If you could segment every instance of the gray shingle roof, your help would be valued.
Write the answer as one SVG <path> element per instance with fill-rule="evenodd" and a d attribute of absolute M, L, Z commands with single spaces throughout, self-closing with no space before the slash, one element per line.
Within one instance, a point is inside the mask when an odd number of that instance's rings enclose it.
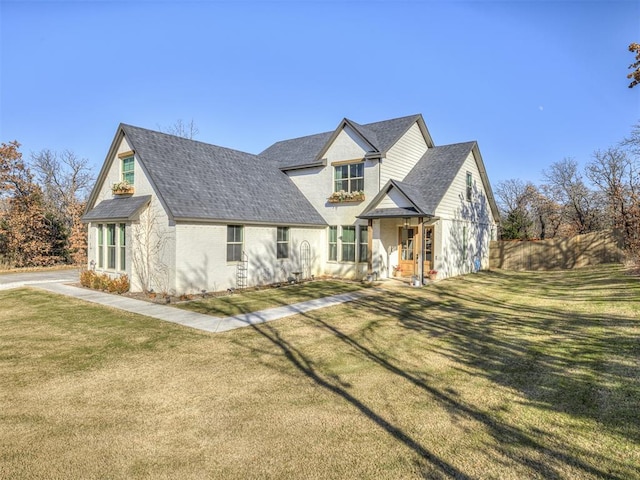
<path fill-rule="evenodd" d="M 382 208 L 371 210 L 364 214 L 358 216 L 358 218 L 366 219 L 385 218 L 412 217 L 419 216 L 419 212 L 413 208 Z"/>
<path fill-rule="evenodd" d="M 406 176 L 403 181 L 390 180 L 358 218 L 381 218 L 387 216 L 415 216 L 433 216 L 437 207 L 442 200 L 455 177 L 476 144 L 475 141 L 435 147 L 429 149 Z M 415 207 L 415 212 L 411 215 L 412 209 L 376 209 L 375 207 L 382 198 L 388 191 L 390 187 L 394 187 L 404 194 Z"/>
<path fill-rule="evenodd" d="M 122 197 L 117 196 L 111 199 L 104 200 L 97 205 L 81 218 L 83 222 L 89 222 L 107 220 L 113 221 L 122 220 L 130 220 L 136 216 L 142 208 L 146 206 L 151 201 L 151 195 L 144 196 Z"/>
<path fill-rule="evenodd" d="M 258 155 L 262 160 L 275 162 L 280 168 L 287 169 L 285 168 L 317 163 L 320 164 L 317 160 L 317 156 L 332 136 L 333 132 L 327 132 L 318 134 L 277 142 Z"/>
<path fill-rule="evenodd" d="M 434 214 L 435 210 L 445 195 L 451 184 L 476 143 L 476 141 L 440 146 L 429 149 L 406 176 L 400 187 L 419 209 L 428 214 Z"/>
<path fill-rule="evenodd" d="M 379 151 L 386 152 L 420 117 L 420 115 L 412 115 L 409 116 L 362 125 L 375 135 L 375 142 L 372 141 Z"/>
<path fill-rule="evenodd" d="M 258 155 L 261 159 L 277 162 L 280 168 L 286 169 L 311 164 L 320 164 L 317 157 L 327 145 L 335 131 L 331 131 L 318 134 L 277 142 Z M 380 152 L 388 150 L 407 130 L 414 123 L 419 119 L 421 115 L 412 115 L 410 116 L 361 125 L 349 119 L 350 124 Z"/>
<path fill-rule="evenodd" d="M 325 221 L 289 178 L 271 161 L 266 161 L 250 154 L 128 125 L 121 125 L 124 134 L 153 183 L 169 212 L 176 219 L 235 221 L 297 225 L 326 225 Z"/>

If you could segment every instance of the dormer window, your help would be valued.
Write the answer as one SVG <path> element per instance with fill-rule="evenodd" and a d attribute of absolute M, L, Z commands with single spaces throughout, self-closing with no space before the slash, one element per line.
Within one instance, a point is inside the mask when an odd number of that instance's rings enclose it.
<path fill-rule="evenodd" d="M 130 185 L 134 185 L 134 152 L 125 152 L 127 153 L 120 154 L 119 157 L 121 160 L 121 181 Z"/>
<path fill-rule="evenodd" d="M 360 161 L 357 163 L 352 163 L 336 165 L 334 167 L 334 192 L 360 192 L 364 190 L 364 162 Z"/>

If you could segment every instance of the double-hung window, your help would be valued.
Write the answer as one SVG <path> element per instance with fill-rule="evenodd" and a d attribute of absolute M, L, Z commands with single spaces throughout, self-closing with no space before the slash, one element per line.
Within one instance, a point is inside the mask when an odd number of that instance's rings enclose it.
<path fill-rule="evenodd" d="M 472 199 L 473 179 L 472 174 L 471 172 L 467 172 L 466 177 L 466 200 L 470 202 Z"/>
<path fill-rule="evenodd" d="M 328 261 L 337 261 L 337 256 L 338 248 L 337 244 L 338 230 L 337 226 L 329 226 L 328 245 Z"/>
<path fill-rule="evenodd" d="M 119 260 L 120 266 L 120 270 L 126 270 L 126 224 L 120 224 L 119 229 L 119 238 L 120 256 Z"/>
<path fill-rule="evenodd" d="M 122 223 L 120 224 L 111 223 L 107 224 L 97 224 L 97 267 L 101 269 L 105 268 L 111 270 L 126 271 L 126 224 Z"/>
<path fill-rule="evenodd" d="M 130 185 L 134 185 L 134 156 L 128 156 L 121 159 L 121 173 L 122 171 L 121 181 L 128 183 Z"/>
<path fill-rule="evenodd" d="M 277 258 L 280 259 L 284 259 L 289 257 L 289 227 L 277 227 L 277 242 L 276 240 Z"/>
<path fill-rule="evenodd" d="M 104 233 L 103 224 L 98 224 L 97 229 L 97 239 L 98 253 L 97 251 L 98 258 L 97 264 L 98 268 L 104 268 Z"/>
<path fill-rule="evenodd" d="M 364 162 L 358 162 L 349 164 L 334 166 L 334 192 L 338 192 L 342 191 L 349 192 L 358 192 L 364 190 Z"/>
<path fill-rule="evenodd" d="M 341 261 L 346 262 L 355 262 L 356 248 L 356 226 L 341 226 L 342 231 L 341 240 L 342 252 Z"/>
<path fill-rule="evenodd" d="M 116 224 L 106 224 L 107 264 L 107 268 L 115 270 L 116 266 Z"/>
<path fill-rule="evenodd" d="M 368 262 L 368 228 L 365 226 L 359 226 L 359 257 L 358 262 Z"/>
<path fill-rule="evenodd" d="M 243 226 L 235 225 L 227 225 L 227 262 L 236 262 L 242 260 L 243 244 Z"/>

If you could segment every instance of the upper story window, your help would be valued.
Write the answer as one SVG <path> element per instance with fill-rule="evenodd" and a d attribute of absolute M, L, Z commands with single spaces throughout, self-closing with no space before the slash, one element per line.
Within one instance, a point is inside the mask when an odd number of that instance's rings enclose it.
<path fill-rule="evenodd" d="M 471 172 L 467 172 L 466 177 L 466 200 L 470 202 L 472 198 L 473 178 Z"/>
<path fill-rule="evenodd" d="M 334 192 L 338 192 L 342 191 L 349 192 L 358 192 L 364 190 L 364 162 L 360 162 L 354 163 L 334 166 Z"/>
<path fill-rule="evenodd" d="M 129 184 L 130 185 L 134 185 L 134 157 L 132 153 L 121 158 L 121 181 Z"/>

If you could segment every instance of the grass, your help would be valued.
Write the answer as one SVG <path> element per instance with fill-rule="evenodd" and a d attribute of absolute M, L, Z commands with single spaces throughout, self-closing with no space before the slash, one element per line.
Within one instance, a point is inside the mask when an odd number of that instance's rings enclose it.
<path fill-rule="evenodd" d="M 12 267 L 4 263 L 0 263 L 0 274 L 16 273 L 39 272 L 79 269 L 80 267 L 77 265 L 58 265 L 42 267 Z"/>
<path fill-rule="evenodd" d="M 346 304 L 222 334 L 209 334 L 28 289 L 0 292 L 0 478 L 363 478 L 638 479 L 640 470 L 640 282 L 617 266 L 562 272 L 488 272 L 440 282 L 423 289 L 404 287 L 390 288 Z"/>
<path fill-rule="evenodd" d="M 214 316 L 231 316 L 239 314 L 253 312 L 265 309 L 302 302 L 334 295 L 357 291 L 366 287 L 362 283 L 320 280 L 306 283 L 289 285 L 276 288 L 270 288 L 259 290 L 240 291 L 231 295 L 208 298 L 186 302 L 176 305 L 180 308 Z"/>

